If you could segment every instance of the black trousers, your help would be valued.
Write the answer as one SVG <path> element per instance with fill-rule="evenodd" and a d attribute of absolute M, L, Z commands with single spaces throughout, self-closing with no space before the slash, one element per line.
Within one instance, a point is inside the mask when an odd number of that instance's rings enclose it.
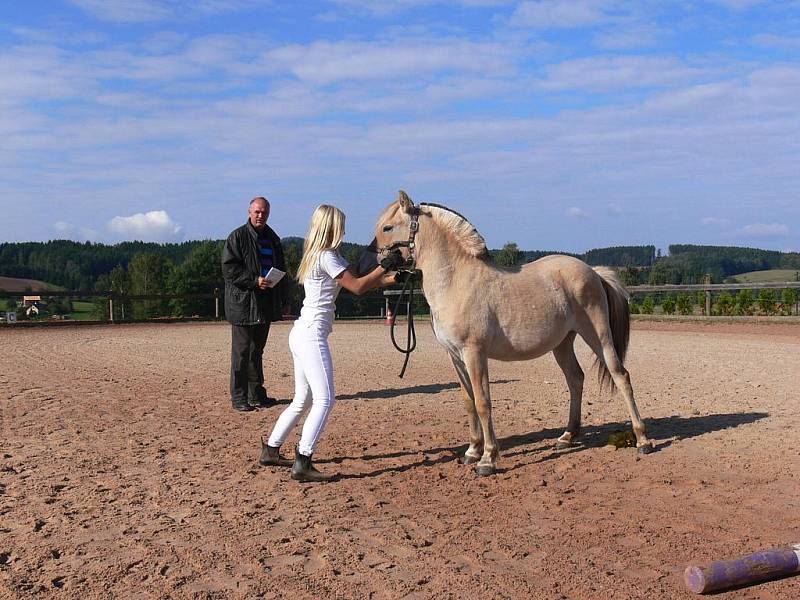
<path fill-rule="evenodd" d="M 232 403 L 246 403 L 248 399 L 256 399 L 267 396 L 264 389 L 263 358 L 263 352 L 269 333 L 270 323 L 248 326 L 232 325 L 231 364 L 230 389 Z"/>

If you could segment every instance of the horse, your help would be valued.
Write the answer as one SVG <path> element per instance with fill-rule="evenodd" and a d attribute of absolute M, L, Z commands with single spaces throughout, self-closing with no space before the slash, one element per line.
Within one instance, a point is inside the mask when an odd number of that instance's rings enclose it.
<path fill-rule="evenodd" d="M 515 270 L 494 265 L 483 238 L 466 218 L 445 206 L 427 203 L 416 205 L 402 189 L 397 199 L 382 212 L 376 225 L 373 256 L 399 251 L 414 271 L 421 272 L 422 288 L 431 310 L 431 323 L 436 339 L 447 351 L 459 381 L 469 421 L 470 443 L 460 462 L 475 465 L 476 474 L 486 476 L 496 472 L 499 453 L 492 417 L 488 360 L 515 361 L 534 359 L 551 351 L 566 378 L 571 401 L 566 429 L 555 445 L 560 449 L 572 446 L 580 434 L 584 373 L 574 352 L 575 335 L 580 335 L 594 353 L 601 388 L 620 389 L 625 400 L 639 451 L 644 454 L 653 450 L 653 443 L 647 438 L 644 424 L 638 412 L 628 371 L 623 367 L 629 340 L 630 322 L 627 290 L 611 268 L 591 267 L 577 258 L 561 255 L 549 255 Z"/>

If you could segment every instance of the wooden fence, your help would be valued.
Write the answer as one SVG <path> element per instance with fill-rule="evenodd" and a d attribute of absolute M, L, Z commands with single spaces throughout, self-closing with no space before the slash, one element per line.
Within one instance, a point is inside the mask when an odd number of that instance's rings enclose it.
<path fill-rule="evenodd" d="M 144 300 L 200 299 L 214 299 L 214 315 L 216 319 L 220 319 L 220 291 L 218 287 L 211 293 L 163 294 L 138 295 L 130 294 L 121 294 L 112 292 L 79 290 L 73 291 L 10 291 L 0 290 L 0 297 L 15 297 L 36 296 L 48 298 L 104 298 L 108 301 L 109 322 L 114 323 L 114 303 L 118 302 L 122 304 L 129 301 Z"/>
<path fill-rule="evenodd" d="M 705 316 L 711 316 L 711 309 L 712 293 L 717 292 L 741 290 L 786 289 L 800 289 L 800 281 L 792 282 L 735 283 L 723 283 L 719 284 L 705 283 L 700 284 L 648 285 L 628 286 L 627 289 L 631 295 L 638 294 L 663 293 L 690 292 L 705 292 Z M 388 311 L 390 297 L 394 297 L 402 294 L 402 290 L 386 290 L 384 294 L 386 301 L 386 306 Z M 417 292 L 422 294 L 421 290 Z"/>
<path fill-rule="evenodd" d="M 122 305 L 129 301 L 148 300 L 196 299 L 214 299 L 214 318 L 220 319 L 220 304 L 221 292 L 219 288 L 215 288 L 211 293 L 134 295 L 100 291 L 77 290 L 73 291 L 10 291 L 0 290 L 0 297 L 14 297 L 35 296 L 56 298 L 60 297 L 71 298 L 105 298 L 108 304 L 109 322 L 115 323 L 114 306 L 116 301 Z M 800 281 L 792 282 L 730 283 L 714 284 L 710 283 L 669 285 L 645 285 L 631 286 L 627 288 L 631 295 L 649 294 L 654 293 L 705 292 L 705 316 L 711 315 L 712 293 L 717 292 L 744 290 L 785 289 L 789 288 L 800 290 Z M 404 293 L 400 290 L 385 290 L 384 295 L 384 309 L 380 316 L 387 314 L 390 307 L 390 299 Z M 418 295 L 424 298 L 423 290 L 417 290 Z M 410 310 L 409 302 L 406 302 L 406 310 Z"/>

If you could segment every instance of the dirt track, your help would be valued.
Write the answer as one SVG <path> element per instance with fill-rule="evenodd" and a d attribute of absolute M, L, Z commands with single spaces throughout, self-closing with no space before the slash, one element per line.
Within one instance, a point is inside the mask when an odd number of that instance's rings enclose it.
<path fill-rule="evenodd" d="M 610 432 L 629 427 L 621 398 L 599 397 L 593 378 L 586 377 L 583 446 L 556 453 L 552 444 L 565 425 L 568 407 L 566 384 L 551 355 L 529 363 L 492 363 L 490 367 L 502 473 L 480 479 L 454 459 L 467 440 L 466 416 L 449 362 L 424 323 L 419 328 L 420 342 L 405 380 L 397 379 L 402 357 L 391 348 L 384 325 L 339 323 L 332 335 L 339 401 L 317 454 L 321 469 L 343 473 L 341 481 L 326 485 L 299 485 L 285 472 L 257 467 L 258 437 L 268 431 L 282 407 L 246 414 L 233 413 L 226 396 L 230 330 L 222 323 L 0 330 L 0 409 L 0 598 L 56 597 L 71 598 L 488 598 L 649 599 L 688 598 L 679 577 L 688 562 L 721 558 L 800 541 L 800 359 L 800 325 L 636 324 L 628 363 L 640 407 L 660 451 L 640 459 L 635 450 L 604 446 Z M 270 393 L 287 400 L 293 389 L 287 344 L 289 323 L 276 324 L 269 341 Z M 722 598 L 800 599 L 800 576 L 723 594 Z M 579 358 L 588 368 L 589 352 L 581 344 Z"/>

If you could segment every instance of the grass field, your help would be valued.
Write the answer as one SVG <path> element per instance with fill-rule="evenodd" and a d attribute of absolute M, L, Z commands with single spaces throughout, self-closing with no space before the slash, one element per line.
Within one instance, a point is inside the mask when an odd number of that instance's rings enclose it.
<path fill-rule="evenodd" d="M 30 289 L 33 292 L 51 290 L 63 290 L 63 287 L 37 280 L 32 279 L 18 278 L 0 276 L 0 290 L 12 292 L 23 292 Z"/>
<path fill-rule="evenodd" d="M 771 270 L 757 271 L 739 274 L 732 278 L 741 283 L 783 282 L 790 281 L 796 281 L 798 270 L 790 269 L 775 269 Z"/>
<path fill-rule="evenodd" d="M 82 301 L 72 301 L 73 312 L 69 316 L 70 319 L 77 320 L 91 320 L 94 308 L 94 304 L 92 302 Z"/>

